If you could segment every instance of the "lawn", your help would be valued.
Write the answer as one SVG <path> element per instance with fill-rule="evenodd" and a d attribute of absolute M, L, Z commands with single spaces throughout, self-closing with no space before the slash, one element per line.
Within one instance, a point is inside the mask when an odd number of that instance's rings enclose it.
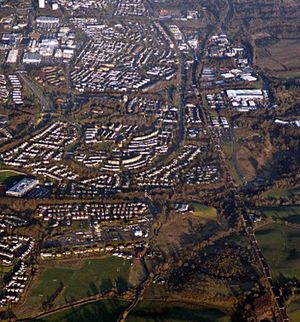
<path fill-rule="evenodd" d="M 257 230 L 256 235 L 259 244 L 265 257 L 271 268 L 273 276 L 278 277 L 281 273 L 286 277 L 291 278 L 295 277 L 300 279 L 300 229 L 285 226 L 278 224 L 270 224 Z"/>
<path fill-rule="evenodd" d="M 116 299 L 112 299 L 103 300 L 92 303 L 79 306 L 68 310 L 62 311 L 58 313 L 52 314 L 43 318 L 37 319 L 34 321 L 45 322 L 58 322 L 56 321 L 65 322 L 100 322 L 107 322 L 116 321 L 118 317 L 129 303 Z"/>
<path fill-rule="evenodd" d="M 46 267 L 42 272 L 38 284 L 30 289 L 25 305 L 30 308 L 31 307 L 39 306 L 57 290 L 58 290 L 62 282 L 64 286 L 62 294 L 58 296 L 56 303 L 61 305 L 83 298 L 95 295 L 113 288 L 114 287 L 121 291 L 126 290 L 129 286 L 127 281 L 130 267 L 130 261 L 114 257 L 109 258 L 101 259 L 86 259 L 82 260 L 78 263 L 72 263 L 66 264 L 62 263 L 52 264 Z"/>
<path fill-rule="evenodd" d="M 226 314 L 216 309 L 211 309 L 200 307 L 195 306 L 187 305 L 183 303 L 175 302 L 167 302 L 159 301 L 143 300 L 129 315 L 125 321 L 132 322 L 178 322 L 187 321 L 191 322 L 195 321 L 216 322 L 226 322 L 230 321 L 230 317 Z"/>
<path fill-rule="evenodd" d="M 11 170 L 0 170 L 0 184 L 3 184 L 7 186 L 11 186 L 14 182 L 22 178 L 24 175 L 23 173 Z"/>
<path fill-rule="evenodd" d="M 212 207 L 206 206 L 197 202 L 190 203 L 194 211 L 193 210 L 193 214 L 197 217 L 202 217 L 200 218 L 215 220 L 217 217 L 217 212 L 216 208 Z"/>
<path fill-rule="evenodd" d="M 296 322 L 300 321 L 300 299 L 298 299 L 293 301 L 288 305 L 287 309 L 287 313 L 289 318 L 291 322 Z"/>
<path fill-rule="evenodd" d="M 278 219 L 290 222 L 291 223 L 295 223 L 300 224 L 300 206 L 267 206 L 263 207 L 260 207 L 256 208 L 263 216 L 268 217 L 275 219 Z"/>

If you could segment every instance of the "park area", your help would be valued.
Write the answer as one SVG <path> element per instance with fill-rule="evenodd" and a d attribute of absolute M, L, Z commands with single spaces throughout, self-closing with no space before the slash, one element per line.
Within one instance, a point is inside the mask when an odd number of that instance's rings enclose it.
<path fill-rule="evenodd" d="M 295 277 L 299 279 L 300 277 L 300 229 L 278 224 L 270 224 L 261 228 L 256 231 L 256 237 L 266 259 L 269 264 L 274 278 L 278 278 L 282 275 L 291 279 Z"/>
<path fill-rule="evenodd" d="M 16 316 L 27 316 L 33 310 L 42 311 L 43 304 L 47 303 L 52 298 L 51 303 L 57 306 L 65 305 L 81 299 L 87 298 L 115 289 L 121 292 L 127 290 L 130 286 L 128 282 L 128 278 L 130 269 L 130 261 L 115 257 L 110 257 L 102 259 L 88 259 L 64 261 L 46 264 L 40 271 L 35 278 L 30 288 L 24 304 L 16 312 Z"/>

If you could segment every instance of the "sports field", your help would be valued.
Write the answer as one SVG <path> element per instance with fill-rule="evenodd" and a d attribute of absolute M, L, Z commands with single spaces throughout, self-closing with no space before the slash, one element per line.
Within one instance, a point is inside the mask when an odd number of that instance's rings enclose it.
<path fill-rule="evenodd" d="M 88 297 L 116 288 L 120 291 L 124 291 L 129 287 L 128 282 L 128 278 L 130 266 L 130 261 L 119 258 L 111 257 L 103 259 L 86 259 L 76 262 L 66 262 L 68 263 L 58 262 L 47 266 L 43 270 L 38 278 L 37 284 L 33 285 L 29 292 L 25 306 L 28 308 L 39 306 L 56 292 L 63 282 L 63 289 L 54 302 L 61 305 L 72 302 L 76 300 Z"/>
<path fill-rule="evenodd" d="M 259 244 L 265 257 L 269 264 L 272 271 L 273 277 L 278 277 L 281 273 L 286 277 L 291 278 L 295 277 L 300 279 L 300 229 L 299 229 L 278 224 L 271 224 L 257 230 L 256 235 Z"/>
<path fill-rule="evenodd" d="M 259 207 L 255 210 L 258 210 L 263 216 L 273 218 L 274 220 L 278 219 L 286 221 L 292 223 L 300 224 L 300 206 L 268 206 L 264 207 Z"/>
<path fill-rule="evenodd" d="M 183 303 L 175 302 L 169 302 L 157 301 L 145 300 L 140 303 L 137 306 L 129 315 L 125 321 L 132 322 L 154 322 L 158 321 L 165 322 L 180 322 L 187 321 L 192 322 L 196 321 L 215 322 L 230 322 L 230 317 L 225 313 L 216 309 L 211 309 L 188 305 Z"/>

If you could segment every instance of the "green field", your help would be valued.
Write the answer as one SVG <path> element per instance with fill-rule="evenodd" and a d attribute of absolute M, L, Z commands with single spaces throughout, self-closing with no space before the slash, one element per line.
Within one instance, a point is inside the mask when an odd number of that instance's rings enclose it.
<path fill-rule="evenodd" d="M 32 307 L 39 306 L 58 290 L 62 282 L 64 286 L 63 290 L 56 300 L 56 304 L 65 304 L 83 298 L 95 295 L 109 290 L 114 287 L 121 291 L 126 290 L 129 286 L 127 281 L 129 273 L 130 265 L 129 261 L 114 257 L 103 259 L 85 259 L 75 265 L 73 263 L 65 264 L 61 263 L 51 264 L 42 271 L 38 284 L 30 290 L 27 300 L 24 304 L 28 307 Z"/>
<path fill-rule="evenodd" d="M 194 215 L 201 218 L 215 220 L 217 217 L 217 212 L 216 208 L 212 207 L 206 206 L 197 202 L 193 202 L 189 204 L 192 206 L 192 207 L 194 211 L 193 212 Z"/>
<path fill-rule="evenodd" d="M 23 173 L 11 170 L 0 170 L 0 184 L 9 185 L 16 181 L 17 180 L 21 179 L 24 175 Z"/>
<path fill-rule="evenodd" d="M 128 304 L 127 302 L 115 299 L 109 299 L 96 302 L 89 304 L 82 305 L 68 310 L 62 311 L 58 313 L 52 314 L 43 318 L 37 319 L 34 321 L 45 322 L 71 322 L 109 322 L 116 321 L 119 315 L 125 308 Z"/>
<path fill-rule="evenodd" d="M 272 199 L 289 198 L 287 199 L 292 198 L 297 196 L 300 195 L 300 187 L 294 187 L 296 188 L 286 189 L 274 189 L 268 190 L 262 193 L 261 196 L 267 199 Z"/>
<path fill-rule="evenodd" d="M 291 278 L 295 277 L 300 279 L 300 229 L 285 226 L 278 224 L 270 224 L 257 230 L 256 235 L 259 244 L 265 257 L 270 266 L 274 277 L 278 277 L 281 273 L 286 277 Z"/>
<path fill-rule="evenodd" d="M 288 305 L 287 309 L 287 313 L 289 318 L 291 322 L 296 322 L 300 321 L 300 299 L 298 299 L 293 301 Z"/>
<path fill-rule="evenodd" d="M 275 219 L 278 219 L 290 222 L 291 223 L 295 223 L 300 224 L 300 206 L 270 206 L 268 207 L 260 207 L 256 208 L 263 216 Z"/>
<path fill-rule="evenodd" d="M 125 321 L 132 322 L 183 322 L 181 321 L 190 322 L 230 322 L 230 317 L 226 314 L 216 309 L 211 309 L 199 307 L 192 305 L 186 305 L 180 302 L 170 302 L 145 300 L 140 303 L 137 306 L 129 315 Z"/>
<path fill-rule="evenodd" d="M 223 149 L 224 151 L 227 156 L 227 162 L 230 173 L 237 184 L 240 185 L 242 184 L 242 180 L 239 174 L 234 161 L 234 152 L 235 154 L 234 146 L 234 142 L 230 142 L 223 145 Z"/>

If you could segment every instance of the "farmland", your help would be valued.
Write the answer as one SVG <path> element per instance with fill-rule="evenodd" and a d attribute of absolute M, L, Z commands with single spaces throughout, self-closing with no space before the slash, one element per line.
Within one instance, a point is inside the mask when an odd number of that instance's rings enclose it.
<path fill-rule="evenodd" d="M 299 229 L 285 226 L 278 224 L 271 224 L 257 230 L 256 235 L 259 244 L 265 257 L 269 264 L 274 277 L 279 277 L 281 274 L 289 278 L 300 278 L 300 238 Z"/>

